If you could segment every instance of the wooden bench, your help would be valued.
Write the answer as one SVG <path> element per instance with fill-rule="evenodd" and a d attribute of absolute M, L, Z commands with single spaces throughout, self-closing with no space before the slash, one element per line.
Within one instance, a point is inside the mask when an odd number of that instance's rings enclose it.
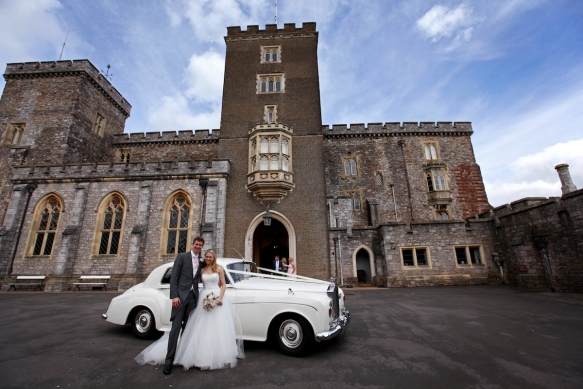
<path fill-rule="evenodd" d="M 16 292 L 16 286 L 33 286 L 35 287 L 33 291 L 36 291 L 37 287 L 41 291 L 41 287 L 45 285 L 44 284 L 46 276 L 16 276 L 16 282 L 10 284 L 8 291 L 13 288 Z"/>
<path fill-rule="evenodd" d="M 107 285 L 111 276 L 107 275 L 84 275 L 80 277 L 80 282 L 74 283 L 75 287 L 74 286 L 73 293 L 77 288 L 80 292 L 80 287 L 83 286 L 99 287 L 102 291 L 107 289 Z"/>

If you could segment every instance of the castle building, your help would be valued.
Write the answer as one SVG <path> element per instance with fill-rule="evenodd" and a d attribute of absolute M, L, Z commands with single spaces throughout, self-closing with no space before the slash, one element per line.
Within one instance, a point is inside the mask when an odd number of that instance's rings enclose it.
<path fill-rule="evenodd" d="M 145 278 L 155 267 L 175 259 L 177 253 L 188 251 L 193 237 L 200 234 L 221 257 L 245 257 L 268 269 L 275 255 L 295 258 L 299 274 L 344 283 L 395 287 L 400 286 L 485 284 L 515 277 L 512 271 L 505 275 L 499 235 L 500 220 L 489 204 L 471 143 L 472 127 L 470 122 L 378 123 L 322 126 L 317 53 L 318 37 L 315 23 L 303 23 L 302 27 L 269 25 L 227 29 L 225 73 L 220 129 L 153 133 L 123 133 L 132 107 L 98 70 L 87 60 L 8 64 L 4 76 L 7 82 L 0 103 L 0 222 L 0 276 L 4 277 L 3 289 L 14 275 L 47 275 L 45 291 L 71 290 L 81 275 L 112 275 L 110 286 L 123 290 Z M 547 272 L 538 268 L 534 277 L 545 285 Z M 263 221 L 268 214 L 272 224 Z"/>

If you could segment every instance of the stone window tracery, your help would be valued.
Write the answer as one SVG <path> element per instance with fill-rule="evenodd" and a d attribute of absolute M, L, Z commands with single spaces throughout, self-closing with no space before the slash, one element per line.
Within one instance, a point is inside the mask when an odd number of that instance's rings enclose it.
<path fill-rule="evenodd" d="M 169 209 L 165 210 L 167 219 L 165 224 L 167 237 L 165 254 L 176 254 L 186 252 L 189 246 L 188 244 L 189 240 L 190 215 L 191 207 L 189 199 L 184 193 L 180 192 L 173 196 Z"/>
<path fill-rule="evenodd" d="M 125 202 L 121 195 L 115 193 L 107 197 L 102 204 L 101 210 L 98 216 L 98 240 L 97 255 L 118 255 L 121 241 L 126 208 Z"/>
<path fill-rule="evenodd" d="M 131 149 L 121 149 L 120 154 L 120 161 L 123 163 L 130 163 Z"/>
<path fill-rule="evenodd" d="M 427 142 L 423 143 L 424 156 L 427 161 L 437 161 L 439 160 L 438 145 L 436 142 Z"/>
<path fill-rule="evenodd" d="M 258 89 L 257 93 L 279 93 L 284 92 L 284 74 L 270 74 L 268 75 L 258 75 Z"/>
<path fill-rule="evenodd" d="M 62 212 L 62 205 L 57 196 L 50 195 L 41 203 L 42 205 L 36 213 L 34 224 L 34 241 L 32 244 L 32 250 L 31 254 L 34 256 L 50 256 L 52 253 L 60 216 Z"/>
<path fill-rule="evenodd" d="M 267 170 L 271 171 L 276 170 L 280 170 L 289 171 L 290 167 L 290 138 L 279 134 L 276 136 L 265 134 L 257 134 L 257 136 L 253 137 L 250 142 L 250 173 L 256 171 L 258 167 L 262 171 Z M 260 146 L 259 153 L 254 145 L 258 143 L 259 142 Z M 259 166 L 257 166 L 257 161 L 259 161 Z"/>
<path fill-rule="evenodd" d="M 362 208 L 362 195 L 360 190 L 356 190 L 352 191 L 346 191 L 345 194 L 346 196 L 351 198 L 351 206 L 353 211 L 356 212 L 360 212 Z"/>
<path fill-rule="evenodd" d="M 277 123 L 277 106 L 275 105 L 266 105 L 264 109 L 264 121 L 265 123 L 270 124 Z"/>
<path fill-rule="evenodd" d="M 427 187 L 430 192 L 435 191 L 440 191 L 448 189 L 446 180 L 445 176 L 446 176 L 444 169 L 432 169 L 426 172 Z"/>
<path fill-rule="evenodd" d="M 281 46 L 262 46 L 261 49 L 261 63 L 274 63 L 281 62 Z"/>
<path fill-rule="evenodd" d="M 14 146 L 19 144 L 22 138 L 22 134 L 23 134 L 25 128 L 25 124 L 10 124 L 5 136 L 4 140 L 4 144 Z"/>
<path fill-rule="evenodd" d="M 93 132 L 99 136 L 103 136 L 105 123 L 105 119 L 101 114 L 97 113 L 94 123 L 93 130 Z"/>
<path fill-rule="evenodd" d="M 344 168 L 344 175 L 345 177 L 358 176 L 358 162 L 356 157 L 342 157 L 342 160 Z"/>

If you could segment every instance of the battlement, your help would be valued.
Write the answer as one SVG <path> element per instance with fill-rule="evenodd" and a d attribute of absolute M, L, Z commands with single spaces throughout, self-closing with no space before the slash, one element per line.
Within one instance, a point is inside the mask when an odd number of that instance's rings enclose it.
<path fill-rule="evenodd" d="M 346 136 L 356 135 L 360 136 L 365 135 L 386 136 L 413 135 L 423 135 L 427 134 L 436 135 L 471 135 L 473 132 L 471 122 L 402 122 L 386 122 L 385 124 L 381 123 L 371 123 L 367 124 L 359 123 L 347 125 L 343 124 L 325 125 L 322 126 L 322 132 L 325 137 Z"/>
<path fill-rule="evenodd" d="M 285 23 L 283 29 L 278 29 L 276 24 L 267 24 L 264 30 L 261 30 L 258 25 L 251 25 L 247 26 L 247 30 L 241 30 L 240 26 L 227 27 L 227 35 L 224 40 L 252 38 L 254 35 L 256 39 L 258 36 L 265 35 L 271 36 L 276 34 L 281 35 L 291 35 L 289 34 L 300 35 L 317 36 L 316 26 L 316 22 L 304 22 L 300 28 L 296 27 L 295 23 Z"/>
<path fill-rule="evenodd" d="M 89 60 L 84 59 L 82 60 L 71 60 L 57 61 L 35 62 L 13 63 L 7 64 L 4 76 L 5 80 L 16 79 L 59 77 L 83 74 L 88 76 L 91 82 L 104 94 L 123 112 L 126 117 L 130 115 L 131 106 L 125 99 Z"/>
<path fill-rule="evenodd" d="M 15 185 L 24 184 L 29 182 L 44 183 L 115 181 L 121 181 L 141 179 L 156 180 L 195 178 L 202 175 L 219 177 L 228 177 L 230 170 L 230 164 L 228 160 L 196 160 L 194 161 L 147 161 L 124 163 L 91 163 L 56 165 L 29 165 L 15 166 L 12 180 Z"/>
<path fill-rule="evenodd" d="M 173 131 L 155 132 L 120 134 L 114 135 L 113 145 L 120 145 L 145 144 L 152 143 L 198 143 L 217 142 L 220 136 L 220 129 L 214 129 L 211 131 L 206 129 L 204 130 L 187 130 Z"/>

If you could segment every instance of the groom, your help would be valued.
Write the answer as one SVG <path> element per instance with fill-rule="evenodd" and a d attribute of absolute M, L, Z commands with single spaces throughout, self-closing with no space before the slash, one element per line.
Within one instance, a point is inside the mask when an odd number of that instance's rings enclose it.
<path fill-rule="evenodd" d="M 194 238 L 191 251 L 178 254 L 173 267 L 170 282 L 170 297 L 172 300 L 172 305 L 171 318 L 172 324 L 169 336 L 168 349 L 162 374 L 169 375 L 171 372 L 176 351 L 179 334 L 185 327 L 191 311 L 195 309 L 198 299 L 199 292 L 198 287 L 200 272 L 203 265 L 201 251 L 204 245 L 204 239 L 199 236 Z"/>

